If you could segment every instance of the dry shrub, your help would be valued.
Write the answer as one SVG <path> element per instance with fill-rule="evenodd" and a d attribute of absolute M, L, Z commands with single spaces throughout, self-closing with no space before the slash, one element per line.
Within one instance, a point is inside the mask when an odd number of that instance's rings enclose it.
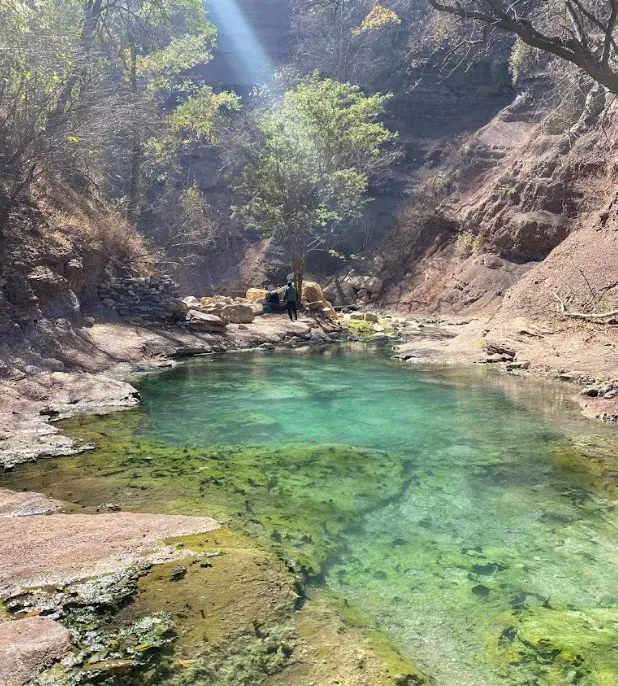
<path fill-rule="evenodd" d="M 484 245 L 484 238 L 480 235 L 476 235 L 470 230 L 465 230 L 457 236 L 455 244 L 457 255 L 462 259 L 469 257 L 473 254 L 480 251 Z"/>
<path fill-rule="evenodd" d="M 48 231 L 56 244 L 69 249 L 73 246 L 77 246 L 101 253 L 107 263 L 116 268 L 129 270 L 137 273 L 148 274 L 153 272 L 159 259 L 158 250 L 128 223 L 118 215 L 110 211 L 97 201 L 73 190 L 57 178 L 48 178 L 36 186 L 35 195 L 39 208 L 46 218 Z"/>

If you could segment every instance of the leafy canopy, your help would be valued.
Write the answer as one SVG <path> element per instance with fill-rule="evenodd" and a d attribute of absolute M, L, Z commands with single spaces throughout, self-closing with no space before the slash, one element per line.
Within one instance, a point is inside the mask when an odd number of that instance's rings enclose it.
<path fill-rule="evenodd" d="M 304 255 L 313 239 L 324 240 L 345 222 L 359 216 L 366 199 L 369 173 L 380 157 L 383 146 L 395 138 L 377 119 L 382 114 L 388 95 L 365 96 L 358 86 L 322 78 L 315 73 L 284 94 L 283 99 L 261 117 L 258 128 L 258 142 L 247 152 L 248 160 L 237 188 L 244 202 L 235 212 L 244 216 L 265 235 L 273 235 L 286 243 L 293 256 Z"/>

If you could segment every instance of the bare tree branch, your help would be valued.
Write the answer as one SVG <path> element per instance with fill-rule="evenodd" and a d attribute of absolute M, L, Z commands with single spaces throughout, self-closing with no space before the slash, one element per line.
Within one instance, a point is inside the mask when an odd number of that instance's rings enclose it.
<path fill-rule="evenodd" d="M 617 52 L 615 34 L 618 21 L 618 0 L 599 0 L 596 13 L 585 7 L 582 0 L 565 0 L 564 5 L 566 11 L 569 15 L 574 29 L 569 37 L 565 35 L 551 35 L 533 25 L 534 13 L 518 14 L 518 2 L 504 3 L 500 0 L 428 0 L 429 5 L 435 9 L 460 20 L 478 22 L 517 35 L 524 43 L 576 65 L 595 81 L 614 93 L 618 93 L 618 73 L 612 63 L 612 54 Z M 607 24 L 603 19 L 609 13 Z M 586 25 L 586 21 L 592 24 L 595 28 Z"/>

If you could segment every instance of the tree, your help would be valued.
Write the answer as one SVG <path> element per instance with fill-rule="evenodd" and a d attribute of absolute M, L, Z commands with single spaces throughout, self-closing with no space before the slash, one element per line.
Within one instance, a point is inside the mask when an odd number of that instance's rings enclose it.
<path fill-rule="evenodd" d="M 127 218 L 133 223 L 137 222 L 142 195 L 142 172 L 144 161 L 144 141 L 159 122 L 158 113 L 165 111 L 172 99 L 179 101 L 194 94 L 198 87 L 187 75 L 191 69 L 210 60 L 216 37 L 216 30 L 208 20 L 201 0 L 87 0 L 87 4 L 96 5 L 97 13 L 88 21 L 95 24 L 94 30 L 101 43 L 101 49 L 115 68 L 123 73 L 123 83 L 118 85 L 127 92 L 127 103 L 133 113 L 130 131 L 130 165 L 126 209 Z"/>
<path fill-rule="evenodd" d="M 71 184 L 124 211 L 133 224 L 137 223 L 151 178 L 146 178 L 146 170 L 161 174 L 161 168 L 151 162 L 152 140 L 165 138 L 167 171 L 174 170 L 191 137 L 191 144 L 210 144 L 220 123 L 219 110 L 238 108 L 238 99 L 230 93 L 214 93 L 202 80 L 196 67 L 210 60 L 217 32 L 207 18 L 202 0 L 38 0 L 34 3 L 0 0 L 0 233 L 14 207 L 26 197 L 33 181 L 44 171 L 60 172 Z M 185 207 L 183 190 L 194 186 L 193 178 L 176 195 Z"/>
<path fill-rule="evenodd" d="M 285 245 L 290 254 L 297 290 L 301 293 L 307 255 L 309 251 L 325 246 L 345 222 L 360 216 L 366 197 L 370 173 L 380 162 L 383 147 L 396 137 L 378 121 L 388 96 L 382 95 L 365 96 L 358 87 L 328 79 L 322 79 L 316 73 L 286 92 L 281 102 L 276 102 L 258 121 L 258 140 L 246 150 L 247 161 L 236 189 L 242 201 L 235 211 L 265 235 L 271 235 Z"/>
<path fill-rule="evenodd" d="M 164 251 L 168 263 L 180 268 L 200 263 L 207 252 L 224 250 L 227 237 L 224 224 L 217 215 L 217 211 L 206 202 L 199 185 L 203 180 L 203 160 L 217 154 L 222 134 L 227 128 L 229 116 L 241 110 L 241 100 L 236 94 L 228 92 L 215 93 L 209 86 L 202 86 L 190 97 L 183 101 L 165 117 L 158 132 L 148 138 L 145 144 L 145 177 L 151 181 L 143 216 L 143 224 L 149 225 L 149 234 Z"/>
<path fill-rule="evenodd" d="M 48 6 L 42 5 L 36 13 L 24 3 L 14 3 L 0 0 L 0 238 L 3 233 L 10 214 L 19 199 L 39 174 L 41 161 L 48 158 L 54 148 L 66 143 L 65 132 L 56 127 L 53 131 L 46 126 L 50 112 L 56 109 L 64 89 L 64 81 L 75 46 L 69 35 L 63 34 Z"/>
<path fill-rule="evenodd" d="M 371 87 L 377 84 L 382 88 L 386 78 L 393 88 L 400 85 L 392 81 L 406 72 L 407 34 L 417 19 L 416 12 L 410 11 L 410 5 L 418 5 L 414 0 L 390 0 L 387 7 L 372 0 L 292 0 L 295 37 L 294 43 L 295 61 L 303 74 L 314 68 L 340 81 L 349 81 Z M 388 41 L 388 50 L 384 51 L 385 41 Z"/>
<path fill-rule="evenodd" d="M 457 21 L 481 28 L 481 36 L 470 36 L 462 45 L 481 40 L 485 40 L 490 32 L 503 31 L 516 35 L 523 43 L 574 64 L 594 81 L 613 93 L 618 94 L 618 48 L 616 28 L 618 21 L 618 0 L 428 0 L 430 6 Z"/>

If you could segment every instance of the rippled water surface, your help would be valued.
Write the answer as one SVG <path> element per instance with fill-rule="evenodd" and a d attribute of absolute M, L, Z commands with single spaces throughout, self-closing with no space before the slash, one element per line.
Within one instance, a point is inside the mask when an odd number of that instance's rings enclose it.
<path fill-rule="evenodd" d="M 255 522 L 262 522 L 260 532 L 312 564 L 316 582 L 366 625 L 382 630 L 405 655 L 422 666 L 438 686 L 512 684 L 618 684 L 618 566 L 615 505 L 611 493 L 594 487 L 594 478 L 582 470 L 582 461 L 611 452 L 616 433 L 578 418 L 563 396 L 572 392 L 473 370 L 412 368 L 389 359 L 388 354 L 345 346 L 324 351 L 234 355 L 193 361 L 169 373 L 142 381 L 143 408 L 131 425 L 132 440 L 193 451 L 183 470 L 172 465 L 154 476 L 169 484 L 186 481 L 186 501 L 212 493 L 213 502 L 227 494 Z M 200 466 L 201 481 L 196 481 L 200 451 L 210 450 L 222 446 L 216 473 Z M 25 471 L 32 476 L 47 468 L 34 466 Z M 51 472 L 41 482 L 51 490 Z M 140 469 L 137 456 L 130 468 Z"/>

